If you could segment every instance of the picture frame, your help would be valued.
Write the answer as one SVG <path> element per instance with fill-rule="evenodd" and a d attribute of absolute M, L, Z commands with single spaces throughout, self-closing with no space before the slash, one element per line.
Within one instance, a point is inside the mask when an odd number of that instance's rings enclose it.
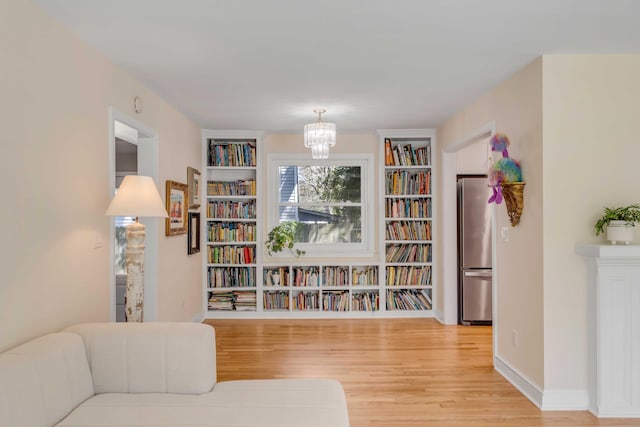
<path fill-rule="evenodd" d="M 191 167 L 187 167 L 188 202 L 189 209 L 196 209 L 200 207 L 200 183 L 201 175 L 200 171 L 196 169 Z"/>
<path fill-rule="evenodd" d="M 196 254 L 200 252 L 200 212 L 189 212 L 188 217 L 188 255 Z"/>
<path fill-rule="evenodd" d="M 183 234 L 187 234 L 188 216 L 187 200 L 188 198 L 188 188 L 187 184 L 181 183 L 175 181 L 167 180 L 166 183 L 166 208 L 169 216 L 165 221 L 165 235 L 170 236 Z"/>

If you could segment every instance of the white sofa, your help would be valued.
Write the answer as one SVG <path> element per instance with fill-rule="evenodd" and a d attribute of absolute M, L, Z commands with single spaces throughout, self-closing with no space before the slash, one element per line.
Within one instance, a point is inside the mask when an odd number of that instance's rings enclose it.
<path fill-rule="evenodd" d="M 314 379 L 276 380 L 253 380 L 216 382 L 215 334 L 212 327 L 196 323 L 97 323 L 76 325 L 62 332 L 49 334 L 0 354 L 0 427 L 107 427 L 169 426 L 210 427 L 349 427 L 344 391 L 338 381 Z"/>

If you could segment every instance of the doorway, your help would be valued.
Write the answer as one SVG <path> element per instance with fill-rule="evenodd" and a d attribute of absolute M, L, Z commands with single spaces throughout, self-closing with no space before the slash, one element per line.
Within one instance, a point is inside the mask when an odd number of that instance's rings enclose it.
<path fill-rule="evenodd" d="M 440 319 L 444 324 L 453 325 L 458 324 L 458 287 L 457 244 L 458 240 L 457 221 L 457 200 L 456 179 L 458 172 L 474 174 L 486 174 L 490 161 L 490 152 L 488 146 L 488 141 L 495 133 L 495 122 L 490 122 L 443 150 L 443 193 L 442 197 L 443 209 L 443 303 L 442 313 L 438 313 Z M 492 247 L 492 308 L 494 347 L 498 314 L 496 308 L 496 285 L 497 281 L 495 247 L 495 216 L 492 209 L 492 231 L 491 235 Z M 468 159 L 475 159 L 470 164 Z"/>
<path fill-rule="evenodd" d="M 115 322 L 126 322 L 125 313 L 126 275 L 126 226 L 134 222 L 134 217 L 115 217 L 115 260 L 114 264 L 115 268 L 115 284 L 116 288 L 115 293 Z M 117 192 L 125 176 L 130 175 L 137 175 L 138 168 L 137 164 L 138 160 L 137 132 L 133 129 L 126 130 L 126 125 L 116 120 L 115 155 L 115 187 Z"/>
<path fill-rule="evenodd" d="M 110 197 L 112 198 L 125 175 L 136 174 L 152 177 L 157 185 L 158 181 L 158 137 L 155 131 L 137 120 L 111 107 L 109 107 L 109 173 Z M 157 285 L 159 262 L 159 238 L 161 227 L 160 219 L 154 218 L 140 218 L 140 222 L 146 226 L 144 270 L 144 321 L 158 320 Z M 110 321 L 124 321 L 124 295 L 126 280 L 122 267 L 124 260 L 123 238 L 121 228 L 127 225 L 128 218 L 114 217 L 110 226 L 111 257 L 110 298 Z"/>

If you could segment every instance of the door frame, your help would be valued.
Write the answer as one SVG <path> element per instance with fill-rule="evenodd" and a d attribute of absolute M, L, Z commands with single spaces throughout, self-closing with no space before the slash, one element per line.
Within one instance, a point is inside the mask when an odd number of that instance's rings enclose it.
<path fill-rule="evenodd" d="M 115 121 L 119 121 L 137 130 L 138 134 L 137 141 L 128 141 L 138 146 L 137 161 L 137 174 L 151 177 L 162 194 L 162 187 L 158 186 L 159 168 L 159 139 L 156 131 L 138 120 L 109 105 L 108 111 L 109 147 L 109 155 L 108 182 L 110 199 L 115 195 Z M 158 292 L 159 264 L 159 246 L 161 226 L 161 218 L 140 218 L 140 222 L 145 225 L 144 289 L 144 303 L 143 312 L 145 321 L 158 320 Z M 116 321 L 116 289 L 115 260 L 115 222 L 112 218 L 110 222 L 110 254 L 109 259 L 110 264 L 109 315 L 112 322 Z"/>

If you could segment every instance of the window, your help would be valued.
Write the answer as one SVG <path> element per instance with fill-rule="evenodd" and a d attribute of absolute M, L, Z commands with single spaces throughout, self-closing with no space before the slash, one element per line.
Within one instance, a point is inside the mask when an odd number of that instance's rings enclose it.
<path fill-rule="evenodd" d="M 297 236 L 298 246 L 310 255 L 323 256 L 343 252 L 356 256 L 371 255 L 371 241 L 373 237 L 372 214 L 367 208 L 374 198 L 371 196 L 373 179 L 370 155 L 354 155 L 347 157 L 334 156 L 331 160 L 312 160 L 308 158 L 272 155 L 270 158 L 268 176 L 269 188 L 277 188 L 277 191 L 268 191 L 269 215 L 270 228 L 284 221 L 295 221 L 300 223 Z"/>

